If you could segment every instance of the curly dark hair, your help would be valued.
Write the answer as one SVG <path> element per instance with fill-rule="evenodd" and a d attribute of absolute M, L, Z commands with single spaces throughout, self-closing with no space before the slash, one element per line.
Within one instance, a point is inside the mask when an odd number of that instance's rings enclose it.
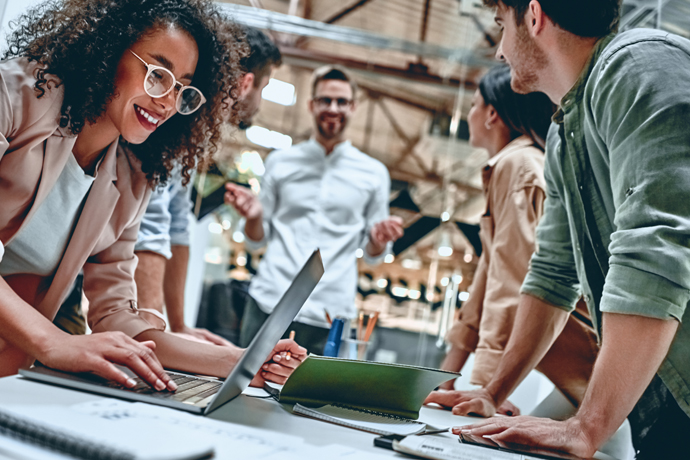
<path fill-rule="evenodd" d="M 192 84 L 201 90 L 208 102 L 189 116 L 173 116 L 151 134 L 143 144 L 125 144 L 142 163 L 142 168 L 151 186 L 168 181 L 172 170 L 178 163 L 181 167 L 184 185 L 190 181 L 190 170 L 215 152 L 219 142 L 223 108 L 227 109 L 228 95 L 237 102 L 237 82 L 242 73 L 239 61 L 248 54 L 247 44 L 234 38 L 241 35 L 241 29 L 219 13 L 209 0 L 48 0 L 21 16 L 15 25 L 16 29 L 8 39 L 9 49 L 2 58 L 25 57 L 37 63 L 35 90 L 40 98 L 51 85 L 47 75 L 54 75 L 65 88 L 59 124 L 75 135 L 80 133 L 85 123 L 94 123 L 103 115 L 110 101 L 117 96 L 114 81 L 118 64 L 124 52 L 141 38 L 164 27 L 173 26 L 185 31 L 196 41 L 199 56 Z M 237 109 L 230 112 L 236 117 Z"/>

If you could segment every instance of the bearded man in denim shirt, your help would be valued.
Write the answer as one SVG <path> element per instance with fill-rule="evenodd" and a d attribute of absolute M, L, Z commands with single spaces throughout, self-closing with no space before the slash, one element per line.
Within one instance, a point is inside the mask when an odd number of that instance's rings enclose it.
<path fill-rule="evenodd" d="M 537 250 L 522 288 L 523 294 L 511 338 L 494 379 L 482 390 L 455 395 L 460 411 L 491 415 L 551 346 L 546 330 L 562 328 L 580 293 L 584 295 L 599 335 L 600 351 L 584 400 L 575 416 L 565 421 L 520 417 L 491 419 L 475 425 L 456 429 L 498 441 L 543 446 L 590 458 L 629 415 L 638 458 L 679 458 L 685 451 L 690 427 L 690 315 L 687 308 L 690 295 L 690 41 L 665 32 L 639 29 L 615 35 L 620 9 L 619 0 L 483 0 L 496 11 L 495 21 L 505 30 L 497 55 L 511 66 L 513 90 L 523 93 L 541 90 L 560 106 L 547 140 L 546 167 L 547 196 L 544 215 L 537 231 Z"/>

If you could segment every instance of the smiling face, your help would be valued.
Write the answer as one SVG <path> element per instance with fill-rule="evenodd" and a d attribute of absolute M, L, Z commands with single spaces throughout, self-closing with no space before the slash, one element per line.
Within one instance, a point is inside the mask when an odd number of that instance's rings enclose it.
<path fill-rule="evenodd" d="M 500 1 L 496 11 L 495 21 L 503 30 L 502 38 L 496 53 L 497 58 L 506 62 L 511 67 L 511 87 L 516 93 L 526 94 L 531 92 L 540 91 L 539 73 L 547 66 L 548 61 L 544 52 L 537 45 L 529 34 L 524 19 L 519 26 L 516 22 L 514 9 L 507 7 Z"/>
<path fill-rule="evenodd" d="M 164 67 L 170 70 L 178 81 L 184 85 L 190 85 L 196 68 L 198 57 L 197 45 L 187 32 L 173 27 L 156 28 L 132 45 L 123 55 L 118 65 L 115 80 L 115 95 L 107 107 L 103 121 L 112 125 L 124 139 L 133 144 L 143 143 L 155 129 L 176 113 L 175 103 L 178 91 L 174 90 L 163 97 L 155 98 L 148 95 L 144 88 L 144 80 L 147 73 L 147 67 L 132 52 L 149 64 Z"/>
<path fill-rule="evenodd" d="M 313 99 L 309 103 L 309 108 L 314 118 L 315 125 L 320 135 L 325 139 L 329 140 L 342 138 L 349 121 L 354 111 L 353 91 L 349 82 L 341 80 L 327 79 L 329 80 L 321 80 L 316 86 Z M 327 106 L 317 103 L 316 101 L 325 99 L 331 100 L 331 104 Z M 350 101 L 350 103 L 342 105 L 338 105 L 338 100 L 343 101 Z"/>

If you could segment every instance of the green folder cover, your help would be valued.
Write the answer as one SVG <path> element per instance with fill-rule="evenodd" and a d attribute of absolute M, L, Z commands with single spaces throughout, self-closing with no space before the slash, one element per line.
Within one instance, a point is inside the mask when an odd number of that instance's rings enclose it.
<path fill-rule="evenodd" d="M 459 373 L 408 365 L 371 362 L 311 355 L 291 374 L 280 393 L 279 402 L 289 404 L 299 404 L 309 407 L 337 404 L 367 411 L 379 412 L 417 420 L 423 402 L 430 392 L 442 383 L 460 375 Z"/>

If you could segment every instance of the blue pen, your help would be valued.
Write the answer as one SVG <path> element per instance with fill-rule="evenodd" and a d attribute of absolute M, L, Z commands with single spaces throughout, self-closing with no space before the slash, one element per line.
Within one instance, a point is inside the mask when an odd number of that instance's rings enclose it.
<path fill-rule="evenodd" d="M 323 351 L 323 356 L 336 357 L 338 356 L 341 340 L 344 323 L 342 318 L 337 318 L 337 317 L 333 319 L 327 340 L 326 344 Z"/>

